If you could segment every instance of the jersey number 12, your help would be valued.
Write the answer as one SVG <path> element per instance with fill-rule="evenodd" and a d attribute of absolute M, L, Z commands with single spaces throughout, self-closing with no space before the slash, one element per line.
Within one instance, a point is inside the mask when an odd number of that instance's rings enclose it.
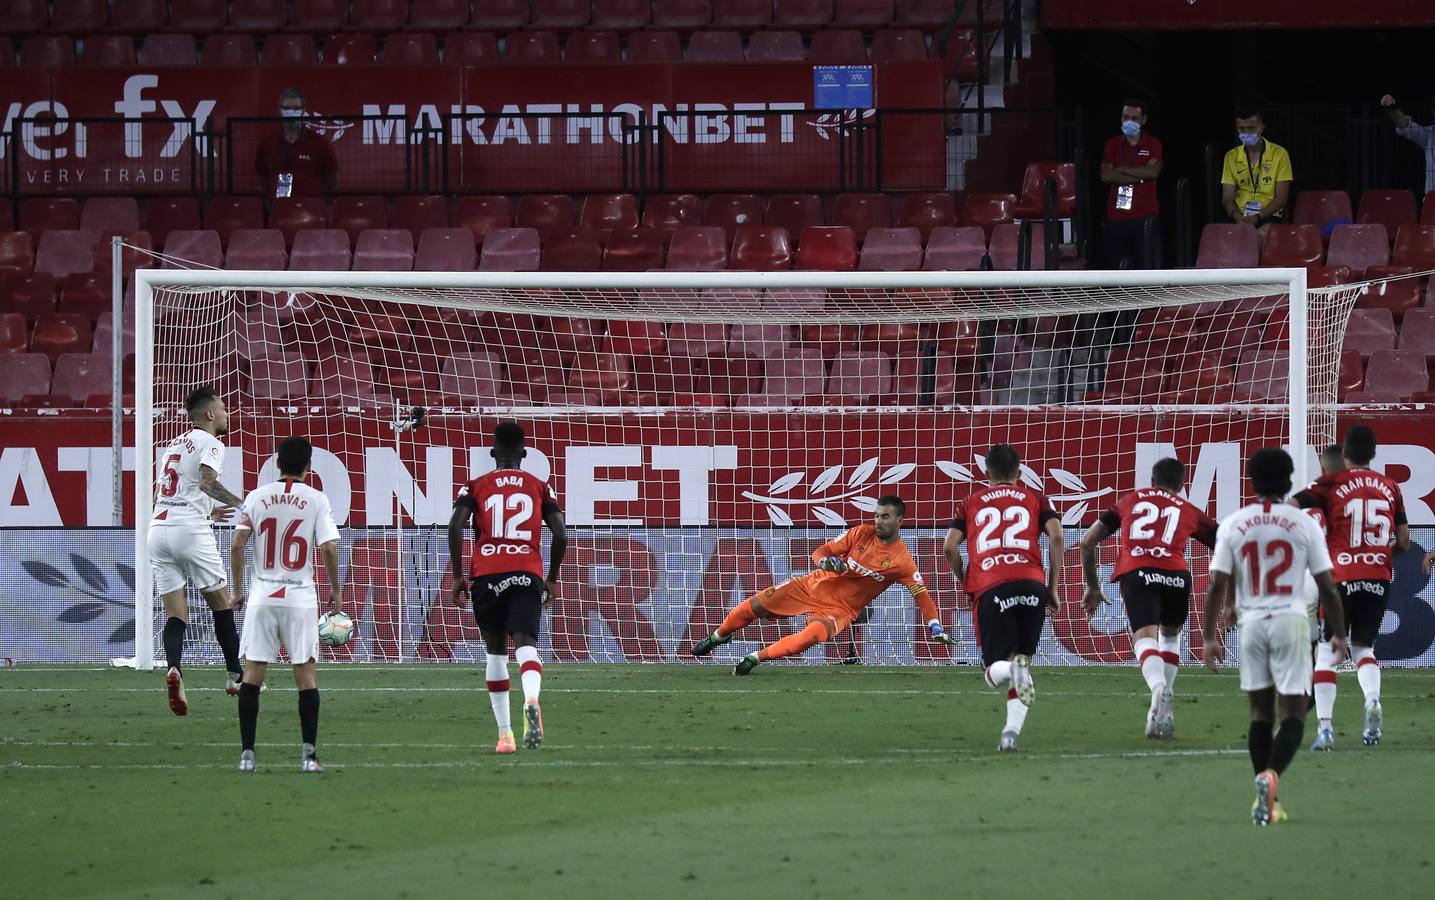
<path fill-rule="evenodd" d="M 488 497 L 484 503 L 484 511 L 491 514 L 490 537 L 518 541 L 528 541 L 532 539 L 532 532 L 528 525 L 533 515 L 533 505 L 532 498 L 525 494 L 500 495 L 495 494 Z"/>

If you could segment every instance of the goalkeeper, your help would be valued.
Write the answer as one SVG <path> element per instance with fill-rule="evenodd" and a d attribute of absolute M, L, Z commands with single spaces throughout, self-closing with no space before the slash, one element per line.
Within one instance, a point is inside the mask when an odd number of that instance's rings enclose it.
<path fill-rule="evenodd" d="M 872 524 L 859 525 L 818 548 L 811 557 L 819 569 L 759 592 L 730 611 L 717 630 L 691 648 L 693 657 L 708 656 L 715 647 L 730 642 L 734 633 L 759 618 L 783 618 L 806 615 L 806 627 L 744 657 L 735 667 L 735 675 L 747 675 L 761 662 L 800 654 L 824 640 L 831 640 L 848 628 L 870 603 L 894 582 L 904 585 L 912 595 L 934 640 L 949 644 L 955 643 L 940 624 L 937 609 L 899 532 L 905 515 L 905 504 L 899 497 L 890 495 L 879 499 Z"/>

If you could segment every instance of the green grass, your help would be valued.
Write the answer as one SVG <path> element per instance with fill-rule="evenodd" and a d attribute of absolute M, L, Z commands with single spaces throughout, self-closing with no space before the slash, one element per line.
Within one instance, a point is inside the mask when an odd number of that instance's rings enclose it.
<path fill-rule="evenodd" d="M 1280 791 L 1294 821 L 1264 830 L 1250 826 L 1251 770 L 1244 751 L 1245 702 L 1233 677 L 1187 668 L 1178 683 L 1177 740 L 1157 745 L 1141 737 L 1146 692 L 1135 669 L 1037 670 L 1038 695 L 1016 757 L 995 754 L 1004 703 L 971 668 L 913 669 L 766 666 L 741 681 L 720 667 L 554 665 L 546 668 L 544 706 L 550 741 L 541 750 L 498 759 L 481 669 L 469 666 L 327 667 L 320 671 L 322 777 L 298 773 L 297 714 L 287 670 L 276 667 L 261 706 L 257 776 L 239 776 L 235 701 L 221 693 L 218 670 L 190 670 L 188 718 L 167 712 L 159 673 L 28 667 L 0 671 L 0 842 L 5 895 L 13 897 L 535 897 L 539 898 L 1142 897 L 1427 897 L 1435 874 L 1435 672 L 1385 671 L 1386 741 L 1377 749 L 1361 747 L 1359 699 L 1353 676 L 1342 676 L 1336 754 L 1299 753 Z"/>

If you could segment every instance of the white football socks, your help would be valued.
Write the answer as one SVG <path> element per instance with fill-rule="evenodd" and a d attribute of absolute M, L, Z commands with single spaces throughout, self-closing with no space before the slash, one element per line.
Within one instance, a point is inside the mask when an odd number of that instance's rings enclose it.
<path fill-rule="evenodd" d="M 1151 638 L 1137 638 L 1133 644 L 1133 649 L 1140 666 L 1141 672 L 1154 699 L 1166 686 L 1166 677 L 1164 663 L 1156 640 Z"/>
<path fill-rule="evenodd" d="M 533 704 L 539 702 L 543 668 L 538 656 L 536 648 L 532 646 L 521 646 L 515 649 L 515 656 L 520 666 L 520 677 L 524 692 L 525 704 Z"/>
<path fill-rule="evenodd" d="M 512 730 L 511 725 L 509 699 L 510 681 L 507 666 L 507 655 L 486 654 L 486 675 L 489 697 L 498 729 L 501 735 Z"/>
<path fill-rule="evenodd" d="M 1182 636 L 1179 632 L 1175 635 L 1169 636 L 1159 632 L 1158 645 L 1162 657 L 1167 688 L 1174 688 L 1174 683 L 1179 670 L 1179 663 L 1181 651 Z"/>
<path fill-rule="evenodd" d="M 1018 699 L 1014 690 L 1009 690 L 1007 704 L 1007 716 L 1004 731 L 1020 733 L 1030 709 Z"/>
<path fill-rule="evenodd" d="M 1313 694 L 1320 729 L 1331 729 L 1333 715 L 1333 709 L 1337 693 L 1335 665 L 1335 655 L 1328 642 L 1322 641 L 1318 645 L 1313 681 Z"/>
<path fill-rule="evenodd" d="M 1011 678 L 1011 662 L 1006 660 L 1000 660 L 988 667 L 984 674 L 984 678 L 990 687 L 997 688 L 1009 683 Z"/>
<path fill-rule="evenodd" d="M 1364 694 L 1366 703 L 1379 700 L 1381 687 L 1381 676 L 1380 667 L 1372 648 L 1351 646 L 1351 654 L 1357 666 L 1357 678 Z"/>

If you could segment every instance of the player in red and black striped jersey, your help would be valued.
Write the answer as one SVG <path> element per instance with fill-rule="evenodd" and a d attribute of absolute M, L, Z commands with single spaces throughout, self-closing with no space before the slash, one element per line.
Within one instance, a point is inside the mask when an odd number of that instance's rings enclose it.
<path fill-rule="evenodd" d="M 456 500 L 448 531 L 453 574 L 452 601 L 458 607 L 470 607 L 485 642 L 487 687 L 499 732 L 496 752 L 511 753 L 517 749 L 510 724 L 508 658 L 508 640 L 512 636 L 525 696 L 525 746 L 535 750 L 544 739 L 539 697 L 542 671 L 536 647 L 542 608 L 556 600 L 558 575 L 567 547 L 564 517 L 552 490 L 541 479 L 519 468 L 526 454 L 524 430 L 515 423 L 502 423 L 494 430 L 492 453 L 497 469 L 463 486 Z M 541 526 L 546 524 L 552 535 L 548 571 L 545 579 L 540 554 Z M 471 517 L 474 521 L 474 547 L 466 573 L 463 566 L 464 531 Z"/>
<path fill-rule="evenodd" d="M 1327 544 L 1349 631 L 1350 657 L 1357 665 L 1357 677 L 1365 697 L 1362 739 L 1367 746 L 1377 745 L 1383 736 L 1383 709 L 1380 699 L 1381 676 L 1374 648 L 1385 612 L 1393 576 L 1392 552 L 1405 552 L 1411 543 L 1401 492 L 1394 480 L 1369 468 L 1378 447 L 1375 432 L 1365 425 L 1348 427 L 1342 445 L 1345 470 L 1325 474 L 1290 500 L 1294 505 L 1322 512 L 1326 523 Z M 1316 748 L 1333 749 L 1333 709 L 1336 691 L 1335 665 L 1338 659 L 1330 643 L 1333 636 L 1326 622 L 1316 659 L 1313 689 L 1319 722 Z"/>
<path fill-rule="evenodd" d="M 1086 583 L 1084 606 L 1089 617 L 1106 601 L 1100 584 L 1097 554 L 1099 544 L 1113 533 L 1119 534 L 1119 554 L 1110 579 L 1119 584 L 1132 633 L 1133 649 L 1152 697 L 1146 719 L 1146 737 L 1170 738 L 1174 735 L 1173 688 L 1179 665 L 1182 631 L 1189 615 L 1192 578 L 1185 554 L 1188 541 L 1194 539 L 1208 547 L 1214 546 L 1216 522 L 1178 494 L 1185 486 L 1185 467 L 1179 460 L 1166 457 L 1152 467 L 1152 485 L 1124 495 L 1090 527 L 1079 543 Z"/>
<path fill-rule="evenodd" d="M 959 581 L 974 599 L 976 629 L 988 685 L 999 689 L 1007 684 L 1007 719 L 997 750 L 1013 752 L 1035 693 L 1030 667 L 1044 625 L 1047 608 L 1057 609 L 1056 591 L 1065 544 L 1061 524 L 1044 495 L 1019 483 L 1021 468 L 1017 451 L 1007 444 L 993 446 L 985 458 L 990 486 L 975 491 L 960 504 L 945 540 L 944 553 Z M 1044 532 L 1049 538 L 1049 570 L 1043 571 L 1039 540 Z M 968 536 L 968 561 L 964 567 L 959 547 Z"/>

